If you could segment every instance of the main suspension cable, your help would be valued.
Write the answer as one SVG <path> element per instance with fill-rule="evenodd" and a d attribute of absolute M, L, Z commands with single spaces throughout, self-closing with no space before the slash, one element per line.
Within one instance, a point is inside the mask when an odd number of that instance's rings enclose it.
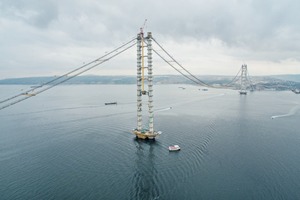
<path fill-rule="evenodd" d="M 135 38 L 117 48 L 94 60 L 75 69 L 58 77 L 44 83 L 32 89 L 28 90 L 24 92 L 11 97 L 0 101 L 0 104 L 16 98 L 34 91 L 36 88 L 40 88 L 46 85 L 48 85 L 58 80 L 64 78 L 62 77 L 67 77 L 69 75 L 86 67 L 93 63 L 97 62 L 111 54 L 115 52 L 129 44 L 135 40 L 136 40 L 136 36 Z"/>
<path fill-rule="evenodd" d="M 191 73 L 185 68 L 176 60 L 175 61 L 174 57 L 171 56 L 159 43 L 153 38 L 153 40 L 166 54 L 179 66 L 186 72 L 200 83 L 202 83 L 200 84 L 208 87 L 212 87 L 210 85 L 206 83 L 199 79 Z"/>
<path fill-rule="evenodd" d="M 225 86 L 229 86 L 230 85 L 237 80 L 237 78 L 241 71 L 241 67 L 240 69 L 236 75 L 229 83 L 225 84 Z"/>
<path fill-rule="evenodd" d="M 34 90 L 39 90 L 33 95 L 29 95 L 25 97 L 12 102 L 0 107 L 0 110 L 9 107 L 25 100 L 32 97 L 37 95 L 65 82 L 75 77 L 80 75 L 85 72 L 90 70 L 105 62 L 106 62 L 120 54 L 131 48 L 135 45 L 136 45 L 136 42 L 131 45 L 120 51 L 116 51 L 123 47 L 127 45 L 133 41 L 132 39 L 130 42 L 125 44 L 99 58 L 81 67 L 74 70 L 70 73 L 70 72 L 66 74 L 70 74 L 80 70 L 89 65 L 98 61 L 100 62 L 93 65 L 71 76 L 62 75 L 59 79 L 60 79 L 63 77 L 67 77 L 67 78 L 51 85 L 45 88 L 40 90 L 35 88 L 36 89 L 30 90 L 29 89 L 30 92 Z M 103 60 L 99 60 L 101 57 L 101 59 L 111 54 L 114 53 L 113 55 Z M 11 100 L 24 94 L 23 92 L 21 95 L 15 95 L 15 97 L 13 98 L 8 98 Z M 53 80 L 46 83 L 50 84 L 49 83 L 55 82 Z M 44 87 L 46 84 L 43 84 Z M 5 102 L 7 101 L 2 101 Z"/>
<path fill-rule="evenodd" d="M 168 64 L 174 69 L 181 74 L 193 82 L 202 86 L 213 88 L 229 88 L 229 86 L 232 82 L 236 81 L 235 80 L 238 76 L 241 70 L 241 68 L 235 77 L 228 83 L 224 85 L 220 86 L 216 86 L 206 83 L 198 78 L 190 72 L 184 67 L 172 56 L 153 38 L 153 40 L 167 56 L 172 59 L 173 63 L 174 62 L 187 73 L 192 77 L 195 79 L 192 79 L 188 76 L 183 73 L 173 65 L 166 59 L 160 54 L 156 51 L 154 50 L 155 53 L 160 57 Z"/>
<path fill-rule="evenodd" d="M 174 69 L 182 75 L 193 82 L 197 84 L 199 84 L 203 86 L 206 86 L 206 83 L 205 85 L 201 84 L 193 79 L 190 78 L 190 77 L 183 73 L 168 61 L 160 54 L 153 48 L 151 49 L 163 60 L 168 64 Z"/>

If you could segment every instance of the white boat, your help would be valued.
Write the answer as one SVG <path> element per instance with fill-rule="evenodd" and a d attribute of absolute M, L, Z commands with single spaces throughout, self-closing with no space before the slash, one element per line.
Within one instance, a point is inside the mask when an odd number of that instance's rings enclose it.
<path fill-rule="evenodd" d="M 173 145 L 168 147 L 169 149 L 169 151 L 179 151 L 180 149 L 179 145 Z"/>

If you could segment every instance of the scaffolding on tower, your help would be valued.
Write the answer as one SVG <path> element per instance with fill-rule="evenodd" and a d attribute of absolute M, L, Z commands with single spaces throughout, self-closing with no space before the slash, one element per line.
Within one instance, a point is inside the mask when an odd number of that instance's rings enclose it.
<path fill-rule="evenodd" d="M 133 134 L 135 134 L 137 138 L 142 139 L 156 139 L 154 138 L 162 133 L 154 130 L 154 125 L 153 102 L 153 83 L 152 60 L 152 35 L 150 31 L 145 39 L 144 37 L 143 28 L 141 30 L 137 37 L 137 128 L 133 130 Z M 146 127 L 143 126 L 143 115 L 142 111 L 143 105 L 142 99 L 144 95 L 148 97 L 148 126 Z M 147 56 L 144 55 L 145 40 L 146 38 Z M 147 58 L 147 67 L 145 67 L 145 57 Z M 147 77 L 145 77 L 145 69 L 147 69 Z M 145 89 L 146 82 L 148 87 L 147 88 L 148 90 Z"/>
<path fill-rule="evenodd" d="M 247 89 L 246 91 L 247 87 L 247 65 L 245 64 L 243 65 L 242 66 L 241 76 L 240 91 L 240 95 L 247 95 Z"/>

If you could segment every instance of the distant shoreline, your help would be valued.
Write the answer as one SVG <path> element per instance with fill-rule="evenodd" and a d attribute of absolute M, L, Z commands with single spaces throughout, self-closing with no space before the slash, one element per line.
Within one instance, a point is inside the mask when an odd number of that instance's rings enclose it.
<path fill-rule="evenodd" d="M 256 90 L 289 90 L 292 88 L 300 88 L 300 75 L 276 75 L 272 76 L 254 76 L 250 78 Z M 99 84 L 108 85 L 110 84 L 114 85 L 130 84 L 136 84 L 136 76 L 91 76 L 87 75 L 85 76 L 75 77 L 62 84 L 65 85 L 95 85 Z M 54 79 L 58 77 L 35 77 L 13 78 L 0 80 L 0 85 L 31 85 L 32 87 L 41 85 Z M 154 77 L 154 84 L 184 84 L 197 85 L 184 77 L 180 75 L 158 75 Z M 208 75 L 204 76 L 196 76 L 201 80 L 210 85 L 216 85 L 221 86 L 226 84 L 232 80 L 233 76 L 219 76 Z M 231 88 L 238 89 L 239 85 L 239 81 Z M 51 83 L 55 85 L 55 82 Z"/>

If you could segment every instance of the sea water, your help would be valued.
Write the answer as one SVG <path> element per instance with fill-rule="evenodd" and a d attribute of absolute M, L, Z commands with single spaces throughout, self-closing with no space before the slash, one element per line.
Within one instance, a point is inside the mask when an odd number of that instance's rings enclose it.
<path fill-rule="evenodd" d="M 211 89 L 204 91 L 193 85 L 184 85 L 184 91 L 180 85 L 155 85 L 154 90 L 154 128 L 163 133 L 154 141 L 137 140 L 131 132 L 136 126 L 136 85 L 63 85 L 0 111 L 0 199 L 119 199 L 273 199 L 300 199 L 300 133 L 299 129 L 300 115 L 299 107 L 300 96 L 288 91 L 266 91 L 250 92 L 246 95 L 239 95 L 238 91 L 232 90 Z M 1 100 L 23 91 L 29 86 L 0 86 Z M 143 120 L 145 128 L 147 128 L 147 99 L 144 95 Z M 177 144 L 182 148 L 180 152 L 169 152 L 167 146 Z M 117 102 L 117 105 L 103 105 L 107 102 Z"/>

